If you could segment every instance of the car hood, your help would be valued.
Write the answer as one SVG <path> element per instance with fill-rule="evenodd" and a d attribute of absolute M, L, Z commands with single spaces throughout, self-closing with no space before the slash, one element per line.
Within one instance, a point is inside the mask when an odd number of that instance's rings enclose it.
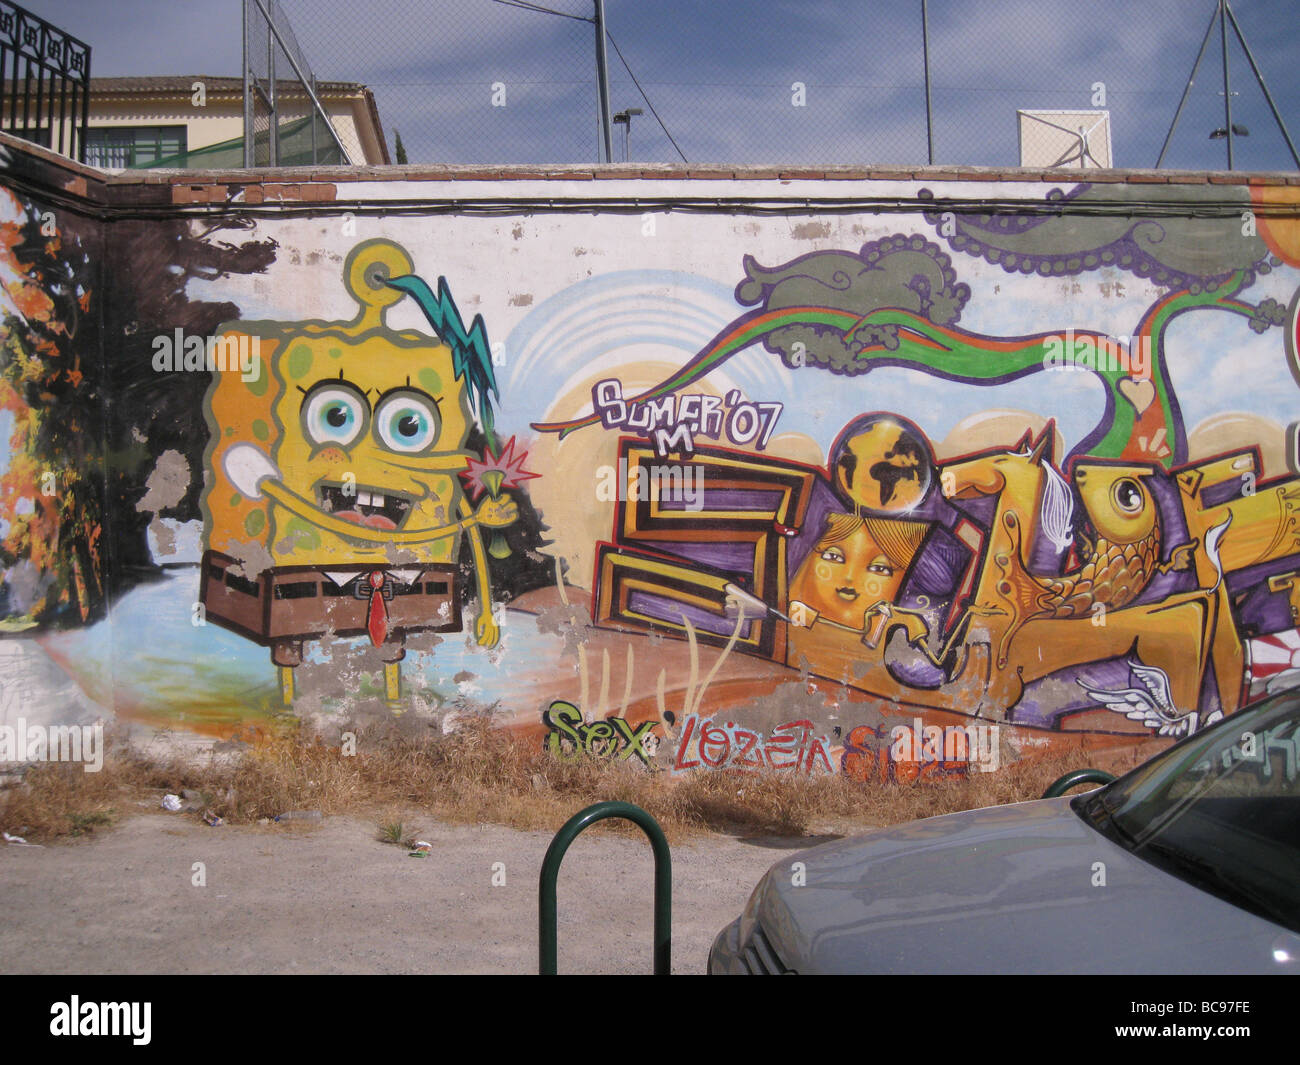
<path fill-rule="evenodd" d="M 806 850 L 777 863 L 758 886 L 755 915 L 770 946 L 788 969 L 801 972 L 1248 972 L 1300 970 L 1300 936 L 1204 892 L 1138 858 L 1087 825 L 1063 798 L 975 810 L 914 822 Z"/>

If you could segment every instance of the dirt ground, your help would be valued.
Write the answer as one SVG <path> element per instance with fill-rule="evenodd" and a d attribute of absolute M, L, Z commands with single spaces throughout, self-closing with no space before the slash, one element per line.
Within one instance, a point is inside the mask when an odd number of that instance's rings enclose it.
<path fill-rule="evenodd" d="M 425 814 L 406 822 L 433 846 L 429 857 L 412 859 L 404 848 L 378 841 L 377 822 L 339 816 L 315 825 L 284 824 L 209 827 L 181 813 L 133 816 L 91 838 L 37 848 L 0 844 L 0 882 L 5 886 L 0 926 L 4 972 L 57 974 L 344 973 L 536 973 L 538 961 L 537 880 L 551 833 L 436 823 Z M 647 840 L 613 835 L 597 826 L 577 839 L 565 859 L 558 886 L 560 973 L 631 974 L 651 972 L 652 858 Z M 702 974 L 713 937 L 740 912 L 762 873 L 785 855 L 819 840 L 707 836 L 673 847 L 673 972 Z M 494 863 L 504 863 L 504 885 L 493 886 Z"/>

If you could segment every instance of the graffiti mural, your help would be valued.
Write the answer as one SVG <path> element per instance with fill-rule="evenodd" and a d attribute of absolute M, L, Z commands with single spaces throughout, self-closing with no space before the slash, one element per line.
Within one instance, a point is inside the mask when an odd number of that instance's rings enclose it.
<path fill-rule="evenodd" d="M 546 741 L 547 750 L 556 757 L 572 761 L 583 755 L 626 762 L 634 757 L 648 766 L 658 752 L 659 738 L 654 732 L 656 722 L 646 721 L 634 726 L 621 717 L 615 716 L 592 722 L 585 721 L 581 710 L 569 702 L 555 701 L 545 713 L 544 719 L 549 731 Z"/>
<path fill-rule="evenodd" d="M 88 622 L 103 616 L 107 576 L 104 563 L 104 384 L 93 300 L 98 298 L 99 277 L 92 263 L 100 248 L 97 228 L 87 224 L 57 226 L 55 212 L 0 191 L 0 278 L 4 321 L 0 389 L 0 421 L 7 444 L 7 461 L 0 477 L 0 507 L 3 511 L 0 558 L 6 572 L 2 587 L 5 632 Z"/>
<path fill-rule="evenodd" d="M 908 783 L 945 776 L 965 776 L 973 769 L 989 772 L 996 771 L 1000 764 L 1000 725 L 923 725 L 919 717 L 909 725 L 898 725 L 888 729 L 862 725 L 851 730 L 845 740 L 839 769 L 847 776 L 864 783 L 889 781 Z"/>
<path fill-rule="evenodd" d="M 464 710 L 484 711 L 565 759 L 589 755 L 668 770 L 771 769 L 910 782 L 997 768 L 1027 751 L 1177 739 L 1300 679 L 1300 222 L 1289 190 L 1273 185 L 970 183 L 875 182 L 891 211 L 844 209 L 809 228 L 807 203 L 774 190 L 774 212 L 697 207 L 689 180 L 674 183 L 653 238 L 625 211 L 561 211 L 542 184 L 520 179 L 511 213 L 440 207 L 386 219 L 389 198 L 417 204 L 428 188 L 409 180 L 359 182 L 357 229 L 271 206 L 208 218 L 55 219 L 40 200 L 5 192 L 0 254 L 6 298 L 0 388 L 0 533 L 6 666 L 31 700 L 215 732 L 288 712 L 318 721 L 408 712 L 450 731 Z"/>
<path fill-rule="evenodd" d="M 1258 446 L 1237 447 L 1192 462 L 1166 338 L 1181 315 L 1217 313 L 1237 315 L 1258 335 L 1289 323 L 1285 305 L 1275 297 L 1247 300 L 1245 292 L 1282 263 L 1273 244 L 1228 220 L 1199 226 L 1194 241 L 1184 224 L 1127 219 L 1056 247 L 1054 220 L 982 219 L 985 229 L 926 212 L 954 251 L 983 257 L 1008 273 L 1065 279 L 1066 293 L 1082 291 L 1077 278 L 1098 270 L 1157 281 L 1159 291 L 1125 336 L 1070 321 L 1029 335 L 989 335 L 958 324 L 974 296 L 947 254 L 923 235 L 895 234 L 851 252 L 813 252 L 768 269 L 747 255 L 735 299 L 760 306 L 732 321 L 682 367 L 628 402 L 645 405 L 705 381 L 738 353 L 759 341 L 792 369 L 854 379 L 890 366 L 978 390 L 1038 376 L 1043 397 L 1062 373 L 1083 375 L 1100 386 L 1105 406 L 1059 463 L 1056 412 L 1004 422 L 1000 445 L 938 459 L 933 441 L 901 411 L 866 412 L 850 421 L 828 447 L 826 465 L 781 498 L 768 493 L 751 514 L 733 482 L 725 482 L 729 517 L 704 538 L 700 520 L 681 521 L 654 546 L 680 560 L 673 568 L 649 558 L 642 508 L 621 510 L 598 572 L 597 617 L 671 631 L 703 595 L 719 619 L 729 592 L 749 592 L 751 627 L 778 618 L 785 638 L 736 645 L 836 679 L 883 699 L 1038 727 L 1108 729 L 1116 712 L 1159 735 L 1183 735 L 1238 708 L 1251 682 L 1246 642 L 1261 635 L 1277 640 L 1294 631 L 1288 580 L 1300 564 L 1296 519 L 1300 482 L 1292 471 L 1267 476 Z M 718 564 L 696 541 L 737 543 L 743 530 L 774 554 L 788 581 L 762 580 L 759 566 Z M 566 437 L 598 422 L 596 414 L 534 427 Z M 788 472 L 782 463 L 752 453 L 734 458 L 775 478 Z M 629 569 L 658 584 L 654 596 L 623 591 Z M 696 627 L 720 640 L 727 630 L 696 618 Z M 696 462 L 721 462 L 717 449 L 700 449 Z M 1082 186 L 1066 198 L 1086 202 L 1095 192 Z M 624 442 L 629 464 L 641 457 L 636 445 Z M 1106 281 L 1102 293 L 1121 292 L 1123 281 Z M 1285 364 L 1281 336 L 1273 358 Z"/>
<path fill-rule="evenodd" d="M 743 728 L 730 721 L 724 723 L 692 715 L 683 722 L 673 765 L 675 772 L 695 768 L 758 770 L 765 769 L 789 771 L 799 773 L 834 772 L 829 737 L 815 735 L 813 721 L 805 720 L 787 722 L 776 726 L 768 733 Z"/>
<path fill-rule="evenodd" d="M 201 600 L 210 619 L 271 648 L 285 703 L 294 701 L 293 669 L 302 662 L 303 642 L 326 635 L 364 636 L 381 652 L 388 701 L 400 701 L 400 662 L 407 632 L 460 630 L 460 538 L 468 539 L 479 608 L 473 629 L 478 645 L 489 649 L 499 643 L 484 536 L 513 524 L 519 511 L 507 492 L 532 476 L 513 455 L 513 439 L 503 449 L 495 443 L 491 403 L 496 387 L 482 318 L 467 330 L 443 278 L 436 294 L 418 277 L 404 248 L 378 239 L 357 246 L 344 263 L 344 283 L 361 310 L 351 322 L 234 323 L 219 331 L 224 339 L 252 337 L 261 356 L 254 372 L 214 373 L 204 410 L 209 430 L 205 508 L 208 549 L 203 558 Z M 415 299 L 443 341 L 386 328 L 384 312 L 407 293 Z M 475 416 L 486 437 L 486 459 L 466 450 Z M 471 507 L 458 475 L 465 475 L 482 500 Z M 249 567 L 250 549 L 270 566 Z"/>

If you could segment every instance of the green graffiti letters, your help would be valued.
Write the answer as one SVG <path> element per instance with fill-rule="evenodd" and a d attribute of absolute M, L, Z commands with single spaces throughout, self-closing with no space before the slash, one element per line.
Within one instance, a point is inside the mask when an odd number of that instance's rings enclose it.
<path fill-rule="evenodd" d="M 545 740 L 546 748 L 553 755 L 569 762 L 587 755 L 619 761 L 629 760 L 634 754 L 644 765 L 649 765 L 657 747 L 658 738 L 653 734 L 654 722 L 646 721 L 634 726 L 619 716 L 593 722 L 585 722 L 581 710 L 572 703 L 556 700 L 543 715 L 543 720 L 550 731 Z"/>

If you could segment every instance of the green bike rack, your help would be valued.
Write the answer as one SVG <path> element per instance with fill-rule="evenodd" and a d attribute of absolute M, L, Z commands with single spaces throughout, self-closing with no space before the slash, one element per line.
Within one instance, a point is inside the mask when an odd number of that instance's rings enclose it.
<path fill-rule="evenodd" d="M 556 886 L 560 866 L 567 849 L 581 832 L 600 820 L 617 817 L 632 821 L 644 831 L 652 846 L 655 867 L 654 880 L 653 954 L 655 975 L 670 975 L 671 915 L 671 861 L 668 843 L 658 822 L 645 810 L 628 802 L 606 801 L 586 808 L 567 821 L 553 839 L 544 858 L 539 883 L 539 971 L 541 975 L 557 975 L 557 915 Z"/>
<path fill-rule="evenodd" d="M 1070 772 L 1060 777 L 1049 786 L 1043 794 L 1042 798 L 1055 798 L 1063 795 L 1072 788 L 1080 784 L 1087 783 L 1109 784 L 1116 779 L 1112 774 L 1098 769 L 1089 768 Z"/>

